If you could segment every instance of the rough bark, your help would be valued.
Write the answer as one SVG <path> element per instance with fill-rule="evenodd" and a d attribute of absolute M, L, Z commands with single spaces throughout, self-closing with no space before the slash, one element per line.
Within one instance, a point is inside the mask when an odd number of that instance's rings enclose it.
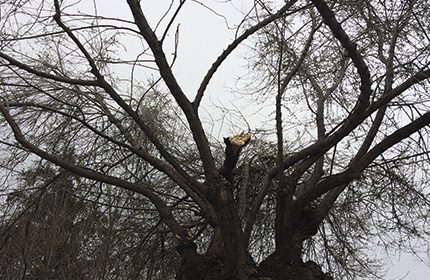
<path fill-rule="evenodd" d="M 300 258 L 296 259 L 292 258 L 291 252 L 286 251 L 282 252 L 276 251 L 263 261 L 261 263 L 256 270 L 252 263 L 246 263 L 237 268 L 237 270 L 248 271 L 248 275 L 237 275 L 235 276 L 223 274 L 227 265 L 224 259 L 218 256 L 212 255 L 198 255 L 194 250 L 182 255 L 182 261 L 178 270 L 176 280 L 218 280 L 222 279 L 239 280 L 291 280 L 333 280 L 331 276 L 323 272 L 321 268 L 317 263 L 310 261 L 303 262 Z"/>

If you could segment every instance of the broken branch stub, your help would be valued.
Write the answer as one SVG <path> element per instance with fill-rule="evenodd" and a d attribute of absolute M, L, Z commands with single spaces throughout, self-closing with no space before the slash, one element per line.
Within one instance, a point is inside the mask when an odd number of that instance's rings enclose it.
<path fill-rule="evenodd" d="M 238 160 L 240 151 L 243 147 L 247 145 L 251 138 L 251 133 L 247 132 L 242 132 L 241 134 L 224 138 L 224 143 L 226 144 L 225 155 L 225 160 L 223 166 L 220 171 L 220 172 L 228 181 L 232 181 L 232 171 L 236 164 Z"/>

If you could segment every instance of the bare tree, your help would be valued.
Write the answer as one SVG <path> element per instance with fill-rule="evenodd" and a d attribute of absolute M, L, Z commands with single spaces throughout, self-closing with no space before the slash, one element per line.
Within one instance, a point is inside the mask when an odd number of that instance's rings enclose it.
<path fill-rule="evenodd" d="M 277 9 L 258 0 L 244 19 L 236 37 L 219 56 L 208 70 L 195 94 L 183 91 L 172 69 L 177 57 L 178 30 L 172 28 L 187 0 L 173 1 L 160 22 L 154 27 L 140 0 L 126 0 L 132 19 L 111 18 L 96 14 L 75 13 L 72 2 L 54 0 L 53 4 L 42 1 L 5 1 L 1 7 L 0 73 L 2 126 L 2 146 L 5 156 L 1 163 L 6 178 L 3 194 L 16 187 L 16 176 L 39 158 L 55 170 L 48 181 L 66 173 L 79 179 L 79 184 L 69 184 L 69 188 L 100 188 L 99 193 L 109 199 L 113 187 L 144 201 L 144 206 L 131 213 L 154 211 L 165 227 L 163 238 L 168 238 L 178 253 L 176 279 L 332 279 L 330 275 L 353 277 L 374 270 L 361 249 L 375 242 L 406 245 L 403 240 L 428 237 L 426 213 L 430 206 L 427 189 L 429 104 L 427 96 L 430 74 L 429 4 L 425 0 L 407 1 L 284 1 Z M 270 137 L 263 142 L 261 133 L 250 131 L 224 138 L 223 149 L 206 132 L 199 113 L 209 84 L 219 67 L 239 45 L 250 38 L 255 38 L 251 61 L 255 79 L 248 91 L 253 100 L 272 104 L 275 113 Z M 171 277 L 157 272 L 155 256 L 144 263 L 147 279 Z M 114 276 L 115 269 L 104 269 L 99 278 L 144 277 L 138 271 L 135 275 Z M 136 57 L 130 58 L 118 47 L 141 45 Z M 157 76 L 146 81 L 138 75 L 148 71 Z M 109 233 L 113 233 L 117 215 L 112 212 Z M 141 246 L 146 253 L 153 253 L 150 246 Z M 172 50 L 166 47 L 168 39 L 173 39 Z M 145 242 L 158 242 L 157 238 L 145 238 Z M 118 199 L 106 205 L 118 207 Z M 157 228 L 161 223 L 149 223 L 150 227 Z M 222 160 L 217 154 L 224 149 Z M 330 273 L 322 273 L 321 265 Z"/>

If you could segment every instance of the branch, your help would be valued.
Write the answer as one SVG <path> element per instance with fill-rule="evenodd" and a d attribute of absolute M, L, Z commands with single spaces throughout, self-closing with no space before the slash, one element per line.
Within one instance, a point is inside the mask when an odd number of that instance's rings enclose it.
<path fill-rule="evenodd" d="M 367 116 L 371 115 L 372 113 L 387 104 L 393 99 L 410 88 L 416 84 L 417 84 L 422 81 L 426 80 L 430 78 L 430 69 L 428 69 L 416 73 L 416 74 L 409 78 L 389 92 L 385 94 L 379 99 L 370 105 L 365 114 Z"/>
<path fill-rule="evenodd" d="M 28 65 L 21 62 L 2 52 L 0 52 L 0 57 L 4 59 L 10 63 L 10 64 L 19 68 L 27 72 L 35 75 L 39 77 L 50 79 L 56 81 L 75 85 L 90 86 L 96 86 L 98 85 L 97 81 L 93 80 L 89 80 L 75 79 L 64 77 L 62 76 L 54 75 L 41 71 L 37 70 L 33 68 Z"/>
<path fill-rule="evenodd" d="M 307 192 L 297 198 L 297 206 L 301 207 L 306 205 L 315 199 L 319 197 L 328 191 L 342 185 L 348 184 L 353 180 L 358 178 L 367 167 L 371 163 L 379 156 L 387 150 L 424 127 L 430 125 L 430 111 L 422 115 L 422 116 L 394 132 L 388 136 L 376 145 L 359 160 L 353 164 L 345 171 L 341 173 L 328 177 L 320 182 Z"/>
<path fill-rule="evenodd" d="M 430 78 L 430 69 L 419 72 L 383 96 L 377 101 L 371 104 L 363 114 L 352 114 L 347 117 L 340 128 L 322 141 L 318 141 L 299 151 L 285 158 L 283 166 L 284 170 L 301 160 L 307 157 L 325 152 L 336 144 L 353 130 L 368 117 L 376 111 L 387 104 L 393 99 L 414 85 L 420 82 Z"/>
<path fill-rule="evenodd" d="M 293 68 L 293 69 L 287 76 L 283 81 L 281 81 L 282 67 L 283 63 L 284 47 L 284 27 L 280 35 L 282 38 L 280 46 L 278 62 L 277 69 L 277 93 L 275 99 L 275 120 L 277 144 L 276 165 L 281 169 L 283 164 L 284 158 L 284 145 L 283 130 L 282 121 L 283 123 L 282 114 L 282 98 L 288 84 L 297 71 L 301 63 L 300 59 Z M 278 172 L 278 190 L 281 190 L 285 184 L 285 180 L 284 172 Z"/>
<path fill-rule="evenodd" d="M 65 116 L 78 122 L 95 134 L 114 144 L 127 149 L 147 162 L 153 167 L 167 175 L 191 197 L 200 207 L 205 218 L 211 221 L 213 220 L 210 205 L 202 196 L 201 192 L 204 188 L 204 186 L 197 187 L 186 180 L 174 169 L 167 164 L 157 158 L 152 156 L 144 150 L 135 145 L 128 145 L 98 130 L 85 121 L 73 115 L 48 106 L 49 105 L 38 104 L 31 102 L 17 102 L 15 103 L 8 103 L 7 106 L 12 107 L 33 107 Z M 125 132 L 123 129 L 119 128 L 124 135 Z M 116 124 L 116 119 L 111 121 Z M 109 118 L 114 117 L 109 115 Z M 132 144 L 135 141 L 131 140 Z"/>
<path fill-rule="evenodd" d="M 366 153 L 371 141 L 373 134 L 377 132 L 377 128 L 382 117 L 382 113 L 385 111 L 384 107 L 394 98 L 402 93 L 414 85 L 426 79 L 430 78 L 430 70 L 419 72 L 389 92 L 385 94 L 377 101 L 371 104 L 365 112 L 355 117 L 349 116 L 339 130 L 335 133 L 328 137 L 323 141 L 316 142 L 299 152 L 288 157 L 284 162 L 284 168 L 287 168 L 302 159 L 312 155 L 312 157 L 302 163 L 309 166 L 331 147 L 351 131 L 364 120 L 377 110 L 380 110 L 375 121 L 373 128 L 370 133 L 369 139 L 366 140 L 356 157 L 351 162 L 351 166 L 358 164 L 359 160 L 370 160 L 369 153 Z M 326 186 L 322 188 L 322 182 L 314 186 L 313 190 L 320 188 L 318 192 L 305 201 L 308 203 L 319 196 L 338 186 L 345 186 L 358 177 L 355 171 L 350 174 L 338 175 L 332 179 L 329 178 L 325 180 Z M 358 168 L 360 174 L 371 162 L 361 168 L 363 169 Z M 307 203 L 297 203 L 298 206 L 305 206 Z M 341 190 L 333 191 L 333 195 L 338 194 Z M 422 118 L 422 117 L 409 124 L 412 125 Z M 395 132 L 402 131 L 409 126 L 407 126 Z M 306 170 L 306 165 L 300 170 Z M 411 131 L 409 135 L 416 131 Z M 334 183 L 328 180 L 334 180 Z M 385 139 L 393 139 L 388 137 Z"/>
<path fill-rule="evenodd" d="M 179 13 L 184 4 L 185 4 L 186 0 L 181 0 L 178 7 L 174 13 L 166 27 L 164 32 L 161 38 L 160 42 L 163 43 L 171 26 Z"/>
<path fill-rule="evenodd" d="M 285 15 L 286 11 L 294 5 L 298 0 L 291 0 L 274 14 L 269 16 L 257 24 L 249 28 L 241 35 L 232 42 L 221 54 L 212 65 L 208 71 L 200 85 L 195 98 L 192 103 L 195 110 L 197 110 L 203 97 L 205 91 L 211 79 L 219 67 L 224 61 L 239 45 L 243 41 L 256 32 L 277 19 Z"/>
<path fill-rule="evenodd" d="M 117 104 L 128 113 L 144 132 L 160 153 L 162 157 L 168 161 L 183 177 L 193 184 L 198 185 L 197 182 L 186 173 L 177 162 L 175 158 L 169 153 L 154 134 L 153 134 L 151 129 L 145 123 L 142 119 L 121 97 L 112 86 L 108 83 L 100 72 L 91 56 L 84 46 L 68 27 L 62 22 L 60 8 L 58 0 L 55 0 L 55 12 L 54 19 L 57 23 L 74 42 L 85 57 L 90 65 L 92 74 L 97 78 L 96 86 L 102 87 Z"/>
<path fill-rule="evenodd" d="M 224 163 L 219 172 L 226 179 L 231 182 L 233 181 L 232 172 L 238 160 L 241 149 L 246 146 L 251 138 L 251 134 L 242 132 L 240 135 L 231 136 L 223 139 L 226 145 L 225 152 L 225 158 Z"/>
<path fill-rule="evenodd" d="M 360 89 L 361 92 L 358 99 L 355 109 L 356 111 L 361 112 L 369 105 L 369 101 L 372 90 L 371 91 L 371 86 L 370 73 L 368 68 L 363 58 L 357 49 L 357 45 L 351 41 L 349 37 L 343 29 L 341 25 L 337 20 L 333 12 L 323 0 L 312 0 L 312 2 L 319 12 L 323 19 L 325 23 L 330 29 L 335 37 L 342 45 L 346 49 L 348 56 L 352 59 L 353 63 L 357 70 L 360 77 L 361 82 Z"/>
<path fill-rule="evenodd" d="M 200 156 L 202 160 L 205 173 L 208 178 L 214 178 L 217 176 L 215 162 L 211 153 L 207 138 L 200 120 L 191 103 L 185 95 L 172 72 L 170 65 L 168 63 L 160 41 L 157 38 L 146 19 L 140 5 L 140 1 L 136 0 L 127 0 L 136 24 L 139 29 L 141 34 L 148 44 L 153 54 L 161 76 L 175 99 L 177 103 L 184 113 L 186 117 L 193 135 L 194 140 L 198 148 Z"/>
<path fill-rule="evenodd" d="M 384 139 L 370 150 L 363 156 L 361 160 L 359 160 L 354 168 L 359 170 L 363 170 L 371 163 L 380 155 L 387 150 L 404 139 L 408 137 L 412 134 L 419 131 L 421 129 L 430 124 L 430 112 L 428 112 L 423 115 L 417 119 L 413 121 L 407 125 L 399 129 Z"/>
<path fill-rule="evenodd" d="M 176 236 L 179 241 L 183 241 L 188 239 L 188 234 L 176 220 L 173 215 L 170 209 L 160 197 L 151 190 L 139 184 L 129 182 L 116 177 L 104 174 L 88 169 L 75 165 L 65 160 L 52 155 L 32 144 L 25 138 L 19 127 L 3 104 L 0 104 L 0 111 L 13 131 L 16 140 L 23 146 L 33 153 L 48 161 L 49 161 L 78 176 L 115 186 L 137 193 L 141 194 L 149 199 L 153 203 L 164 222 L 168 225 L 170 229 Z"/>
<path fill-rule="evenodd" d="M 386 110 L 386 106 L 384 106 L 379 109 L 373 122 L 365 138 L 358 151 L 352 160 L 351 159 L 350 165 L 352 165 L 364 156 L 370 147 L 379 130 L 381 124 L 385 115 Z M 321 222 L 329 211 L 334 203 L 338 197 L 344 190 L 348 186 L 349 182 L 339 186 L 335 188 L 330 190 L 324 197 L 320 203 L 317 208 L 317 215 L 316 219 Z"/>
<path fill-rule="evenodd" d="M 366 136 L 357 153 L 352 161 L 353 162 L 359 159 L 367 152 L 371 145 L 382 123 L 385 116 L 387 105 L 383 105 L 378 111 L 370 129 Z M 392 37 L 389 46 L 388 54 L 388 58 L 384 59 L 386 67 L 386 75 L 384 89 L 384 94 L 392 91 L 392 87 L 394 82 L 394 67 L 393 65 L 394 61 L 395 49 L 398 37 L 400 30 L 396 27 L 392 32 Z"/>
<path fill-rule="evenodd" d="M 309 50 L 313 40 L 313 36 L 318 29 L 322 24 L 318 24 L 317 26 L 313 26 L 308 38 L 305 43 L 305 45 L 299 57 L 296 61 L 291 71 L 286 75 L 281 84 L 280 79 L 280 75 L 282 59 L 283 50 L 281 45 L 281 57 L 278 70 L 278 92 L 276 98 L 276 113 L 275 117 L 276 121 L 277 147 L 277 159 L 279 168 L 282 168 L 284 160 L 283 147 L 282 117 L 282 97 L 287 87 L 292 79 L 300 68 Z M 280 175 L 279 180 L 279 185 L 283 187 L 280 188 L 284 188 L 284 177 L 282 171 L 277 175 Z"/>
<path fill-rule="evenodd" d="M 426 79 L 430 78 L 430 70 L 419 72 L 392 90 L 386 93 L 376 102 L 370 105 L 364 113 L 356 117 L 351 118 L 351 115 L 347 118 L 341 128 L 335 133 L 323 141 L 316 142 L 299 152 L 288 157 L 284 162 L 284 169 L 294 164 L 298 161 L 311 155 L 313 156 L 302 162 L 301 170 L 297 170 L 298 173 L 302 172 L 331 147 L 345 135 L 351 131 L 359 124 L 377 110 L 379 110 L 368 136 L 363 143 L 359 151 L 350 163 L 351 169 L 353 166 L 355 171 L 349 171 L 329 177 L 317 184 L 310 190 L 313 194 L 307 192 L 303 194 L 302 201 L 297 201 L 296 206 L 303 207 L 313 200 L 330 190 L 330 194 L 326 196 L 319 209 L 320 219 L 328 211 L 329 206 L 349 183 L 358 177 L 363 171 L 377 156 L 390 147 L 418 130 L 424 126 L 421 122 L 426 121 L 421 117 L 407 126 L 397 131 L 382 141 L 379 145 L 384 142 L 386 146 L 389 140 L 395 141 L 392 145 L 387 147 L 377 155 L 374 149 L 372 158 L 370 152 L 366 153 L 376 133 L 384 114 L 386 105 L 394 98 L 410 88 L 414 85 Z M 415 125 L 420 126 L 416 131 L 410 129 Z M 388 84 L 385 90 L 390 90 L 390 85 Z M 363 165 L 360 167 L 354 167 L 358 164 Z M 401 133 L 407 135 L 402 138 Z M 311 196 L 305 198 L 308 193 Z M 399 138 L 396 143 L 395 138 Z M 369 161 L 365 165 L 364 161 Z"/>
<path fill-rule="evenodd" d="M 244 231 L 244 237 L 246 241 L 246 245 L 247 244 L 250 238 L 252 231 L 254 225 L 257 218 L 258 213 L 266 195 L 272 185 L 272 180 L 280 171 L 281 170 L 278 165 L 271 169 L 270 170 L 264 178 L 263 180 L 261 189 L 258 194 L 251 209 L 248 213 L 246 220 L 246 223 Z"/>

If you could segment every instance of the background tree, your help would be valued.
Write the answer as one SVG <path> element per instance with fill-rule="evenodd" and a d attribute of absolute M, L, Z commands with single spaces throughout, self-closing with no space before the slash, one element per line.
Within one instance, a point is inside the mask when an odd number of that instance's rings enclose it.
<path fill-rule="evenodd" d="M 312 279 L 351 278 L 377 271 L 365 251 L 373 244 L 406 248 L 411 241 L 428 238 L 428 126 L 430 122 L 427 93 L 430 70 L 428 25 L 430 7 L 427 1 L 290 1 L 268 4 L 256 0 L 237 30 L 237 35 L 210 67 L 195 94 L 184 92 L 174 73 L 180 29 L 173 30 L 182 8 L 194 1 L 173 1 L 157 25 L 152 22 L 140 1 L 127 0 L 131 18 L 110 18 L 97 13 L 85 14 L 72 2 L 56 0 L 52 2 L 4 1 L 1 7 L 0 73 L 2 126 L 2 168 L 4 200 L 2 254 L 13 257 L 16 270 L 4 269 L 6 275 L 21 273 L 22 278 L 73 278 L 69 271 L 82 267 L 78 278 L 147 279 L 189 279 Z M 224 147 L 210 134 L 201 117 L 208 85 L 222 63 L 248 38 L 254 38 L 249 60 L 251 83 L 246 85 L 245 96 L 258 109 L 271 105 L 274 112 L 264 121 L 272 123 L 237 135 L 224 138 Z"/>

